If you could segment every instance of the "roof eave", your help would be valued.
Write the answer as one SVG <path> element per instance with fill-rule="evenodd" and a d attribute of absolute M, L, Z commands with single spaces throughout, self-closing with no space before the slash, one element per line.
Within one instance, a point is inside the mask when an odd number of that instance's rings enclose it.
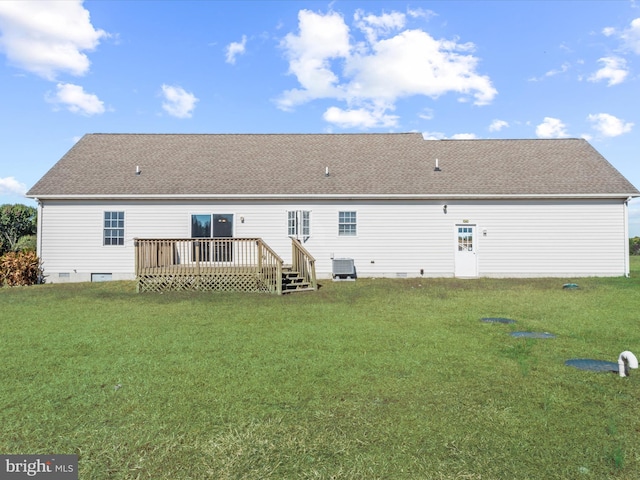
<path fill-rule="evenodd" d="M 145 194 L 141 195 L 117 194 L 40 195 L 36 194 L 26 195 L 26 197 L 38 200 L 437 200 L 446 199 L 457 200 L 528 199 L 627 199 L 640 197 L 640 192 L 626 193 L 606 193 L 548 194 L 351 194 L 347 195 L 341 194 L 236 194 L 222 195 L 200 194 Z"/>

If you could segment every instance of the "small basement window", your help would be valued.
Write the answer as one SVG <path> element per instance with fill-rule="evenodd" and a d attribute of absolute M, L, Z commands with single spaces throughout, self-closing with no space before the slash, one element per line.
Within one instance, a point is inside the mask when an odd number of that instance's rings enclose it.
<path fill-rule="evenodd" d="M 92 273 L 91 276 L 91 282 L 100 282 L 111 281 L 112 279 L 112 274 L 110 273 Z"/>

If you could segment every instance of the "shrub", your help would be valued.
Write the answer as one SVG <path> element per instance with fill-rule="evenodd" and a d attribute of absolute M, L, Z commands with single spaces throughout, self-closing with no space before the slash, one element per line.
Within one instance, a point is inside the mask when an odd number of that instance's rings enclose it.
<path fill-rule="evenodd" d="M 22 286 L 40 283 L 43 277 L 43 272 L 40 261 L 35 251 L 24 251 L 20 252 L 9 252 L 0 258 L 0 285 L 5 284 L 11 286 Z"/>
<path fill-rule="evenodd" d="M 15 246 L 14 251 L 18 252 L 28 250 L 35 251 L 37 244 L 36 235 L 26 235 L 19 238 Z"/>
<path fill-rule="evenodd" d="M 629 251 L 630 255 L 640 255 L 640 237 L 636 236 L 637 237 L 630 238 L 629 241 Z"/>

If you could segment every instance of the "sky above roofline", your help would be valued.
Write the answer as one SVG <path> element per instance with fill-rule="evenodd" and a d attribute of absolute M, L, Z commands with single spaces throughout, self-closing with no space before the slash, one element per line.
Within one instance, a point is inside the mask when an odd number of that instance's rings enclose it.
<path fill-rule="evenodd" d="M 640 167 L 638 161 L 640 22 L 640 5 L 635 1 L 604 1 L 504 2 L 296 1 L 222 1 L 210 2 L 146 1 L 104 2 L 56 1 L 42 2 L 0 1 L 0 103 L 7 123 L 0 133 L 3 149 L 0 159 L 0 203 L 31 203 L 23 195 L 83 134 L 93 132 L 201 133 L 297 133 L 420 132 L 428 139 L 538 138 L 585 138 L 636 186 L 640 186 Z M 631 202 L 630 234 L 640 236 L 640 201 Z"/>

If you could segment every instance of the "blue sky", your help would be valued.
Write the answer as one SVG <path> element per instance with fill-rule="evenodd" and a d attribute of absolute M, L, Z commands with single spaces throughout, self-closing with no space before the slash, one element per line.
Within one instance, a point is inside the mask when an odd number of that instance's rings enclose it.
<path fill-rule="evenodd" d="M 0 203 L 34 203 L 22 196 L 84 133 L 273 133 L 422 132 L 426 138 L 585 138 L 634 184 L 640 188 L 640 1 L 330 1 L 33 1 L 0 2 L 0 144 Z M 630 234 L 640 236 L 640 200 L 630 206 Z"/>

